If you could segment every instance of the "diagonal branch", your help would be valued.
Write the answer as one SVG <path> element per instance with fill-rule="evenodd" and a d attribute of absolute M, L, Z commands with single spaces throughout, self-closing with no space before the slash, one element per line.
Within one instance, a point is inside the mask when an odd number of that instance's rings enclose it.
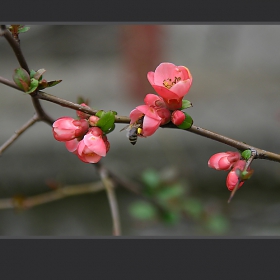
<path fill-rule="evenodd" d="M 36 114 L 18 130 L 16 131 L 15 132 L 1 147 L 0 145 L 0 155 L 16 140 L 19 136 L 35 123 L 39 120 L 39 118 L 37 114 Z"/>

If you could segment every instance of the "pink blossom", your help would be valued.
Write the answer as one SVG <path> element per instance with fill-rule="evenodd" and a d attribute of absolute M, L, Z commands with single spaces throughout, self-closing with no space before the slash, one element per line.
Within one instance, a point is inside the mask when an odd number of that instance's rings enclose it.
<path fill-rule="evenodd" d="M 89 118 L 89 122 L 90 126 L 96 126 L 96 125 L 100 118 L 96 116 L 90 116 Z"/>
<path fill-rule="evenodd" d="M 68 151 L 73 153 L 76 154 L 77 154 L 77 149 L 79 142 L 80 141 L 76 138 L 73 139 L 65 142 L 65 145 Z"/>
<path fill-rule="evenodd" d="M 186 117 L 184 113 L 182 111 L 178 110 L 177 110 L 173 112 L 171 116 L 171 120 L 173 124 L 178 125 L 182 124 Z"/>
<path fill-rule="evenodd" d="M 215 154 L 212 156 L 210 158 L 208 162 L 208 166 L 217 170 L 230 170 L 235 163 L 236 162 L 240 159 L 240 153 L 238 152 L 234 152 L 228 151 L 230 152 L 224 152 Z"/>
<path fill-rule="evenodd" d="M 182 108 L 182 101 L 183 97 L 187 94 L 191 86 L 192 82 L 192 76 L 188 68 L 184 66 L 177 66 L 171 63 L 162 63 L 156 68 L 155 72 L 148 72 L 147 77 L 150 83 L 153 87 L 156 92 L 163 98 L 167 106 L 170 110 L 174 110 Z"/>
<path fill-rule="evenodd" d="M 241 171 L 243 171 L 245 167 L 246 163 L 246 161 L 244 160 L 239 160 L 235 162 L 232 169 L 229 173 L 226 179 L 226 185 L 229 190 L 232 191 L 235 187 L 238 182 L 239 178 L 238 174 L 236 172 L 237 168 L 238 169 Z M 238 189 L 239 188 L 244 184 L 244 181 L 240 181 Z M 249 167 L 248 170 L 250 169 Z"/>
<path fill-rule="evenodd" d="M 82 137 L 88 130 L 88 123 L 87 121 L 83 119 L 79 120 L 76 120 L 70 117 L 61 117 L 53 123 L 53 132 L 54 138 L 58 141 L 63 141 L 61 142 L 73 140 L 71 139 Z"/>
<path fill-rule="evenodd" d="M 141 105 L 136 107 L 136 109 L 132 110 L 130 113 L 131 124 L 137 122 L 140 118 L 144 116 L 142 127 L 142 136 L 146 137 L 151 135 L 155 133 L 156 129 L 157 130 L 161 123 L 162 118 L 159 116 L 156 109 L 147 105 Z"/>
<path fill-rule="evenodd" d="M 171 117 L 171 113 L 169 109 L 167 108 L 163 98 L 154 94 L 147 94 L 145 98 L 144 99 L 145 104 L 155 109 L 158 115 L 161 119 L 161 121 L 160 125 L 163 125 L 169 122 L 170 122 Z"/>
<path fill-rule="evenodd" d="M 77 149 L 77 154 L 80 159 L 84 162 L 89 163 L 95 163 L 99 161 L 100 161 L 101 157 L 105 157 L 108 150 L 108 143 L 105 144 L 103 137 L 103 133 L 101 129 L 97 127 L 94 127 L 89 129 L 89 131 L 79 143 Z M 107 142 L 108 142 L 106 138 L 105 140 Z"/>
<path fill-rule="evenodd" d="M 238 175 L 237 175 L 235 170 L 233 170 L 229 172 L 226 179 L 226 185 L 229 191 L 232 191 L 235 187 L 239 179 Z M 244 181 L 243 181 L 239 183 L 239 187 L 237 188 L 240 188 L 244 183 Z"/>

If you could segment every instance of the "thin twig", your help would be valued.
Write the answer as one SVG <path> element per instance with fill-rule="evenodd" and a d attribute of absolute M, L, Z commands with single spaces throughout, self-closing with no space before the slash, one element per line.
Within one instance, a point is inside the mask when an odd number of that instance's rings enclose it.
<path fill-rule="evenodd" d="M 30 71 L 26 61 L 22 53 L 20 46 L 16 40 L 13 37 L 10 32 L 6 27 L 5 25 L 1 25 L 1 35 L 5 38 L 12 48 L 17 59 L 21 67 L 27 71 L 29 74 L 30 72 Z"/>
<path fill-rule="evenodd" d="M 100 164 L 98 163 L 94 165 L 97 169 L 99 173 L 106 190 L 109 203 L 112 216 L 113 224 L 113 235 L 116 236 L 120 236 L 121 234 L 121 230 L 119 214 L 117 201 L 116 196 L 114 190 L 114 184 L 112 180 L 110 179 L 106 168 L 105 168 Z"/>
<path fill-rule="evenodd" d="M 8 86 L 23 92 L 25 92 L 19 88 L 14 82 L 7 79 L 4 79 L 6 78 L 0 76 L 0 83 L 4 84 Z"/>
<path fill-rule="evenodd" d="M 98 191 L 104 190 L 104 185 L 100 180 L 99 182 L 83 184 L 75 185 L 71 185 L 59 188 L 53 191 L 41 194 L 28 197 L 17 197 L 2 199 L 0 199 L 0 209 L 8 209 L 10 208 L 25 209 L 40 205 L 61 199 L 71 196 L 82 195 L 82 194 L 100 192 Z"/>
<path fill-rule="evenodd" d="M 0 155 L 16 140 L 19 136 L 35 123 L 40 119 L 36 113 L 32 118 L 25 123 L 19 130 L 15 131 L 15 133 L 1 146 L 0 147 Z"/>

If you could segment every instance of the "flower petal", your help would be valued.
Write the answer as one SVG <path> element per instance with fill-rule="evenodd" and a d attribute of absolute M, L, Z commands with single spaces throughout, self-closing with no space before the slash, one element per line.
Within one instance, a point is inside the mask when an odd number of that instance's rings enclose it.
<path fill-rule="evenodd" d="M 149 136 L 155 133 L 155 132 L 158 128 L 160 126 L 161 120 L 156 120 L 147 116 L 145 116 L 143 122 L 143 130 L 142 134 L 144 137 Z"/>

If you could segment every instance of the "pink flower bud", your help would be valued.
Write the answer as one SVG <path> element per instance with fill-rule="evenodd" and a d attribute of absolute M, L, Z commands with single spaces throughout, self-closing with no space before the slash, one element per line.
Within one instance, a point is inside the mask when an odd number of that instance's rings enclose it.
<path fill-rule="evenodd" d="M 215 154 L 212 156 L 210 158 L 208 162 L 208 166 L 217 170 L 227 170 L 231 169 L 234 163 L 240 159 L 240 154 L 237 152 L 232 152 L 228 151 L 230 152 L 224 152 Z"/>
<path fill-rule="evenodd" d="M 232 191 L 235 187 L 238 182 L 239 178 L 235 170 L 231 170 L 227 176 L 226 181 L 226 185 L 229 191 Z M 245 183 L 243 182 L 241 182 L 240 181 L 238 189 L 239 188 Z"/>
<path fill-rule="evenodd" d="M 177 110 L 173 112 L 171 116 L 171 120 L 173 124 L 174 123 L 176 125 L 178 125 L 182 124 L 185 119 L 186 116 L 185 115 L 182 111 L 178 110 Z"/>
<path fill-rule="evenodd" d="M 88 122 L 85 120 L 74 120 L 73 118 L 69 117 L 61 117 L 53 123 L 53 132 L 54 138 L 58 141 L 69 141 L 75 138 L 79 138 L 86 134 L 88 130 Z"/>
<path fill-rule="evenodd" d="M 89 119 L 89 125 L 92 126 L 96 126 L 96 125 L 100 118 L 96 116 L 90 116 Z"/>
<path fill-rule="evenodd" d="M 231 191 L 235 188 L 235 187 L 239 179 L 240 179 L 238 175 L 237 169 L 238 169 L 242 172 L 244 170 L 246 163 L 246 161 L 244 160 L 239 160 L 235 162 L 234 162 L 232 170 L 229 173 L 226 180 L 226 185 L 230 192 Z M 243 185 L 244 181 L 243 181 L 239 183 L 239 188 Z M 249 168 L 248 169 L 249 171 Z"/>
<path fill-rule="evenodd" d="M 76 112 L 77 116 L 81 119 L 85 119 L 89 118 L 90 115 L 88 114 L 77 110 Z M 87 109 L 91 109 L 90 108 L 87 104 L 83 103 L 81 104 L 80 105 L 87 108 Z"/>

